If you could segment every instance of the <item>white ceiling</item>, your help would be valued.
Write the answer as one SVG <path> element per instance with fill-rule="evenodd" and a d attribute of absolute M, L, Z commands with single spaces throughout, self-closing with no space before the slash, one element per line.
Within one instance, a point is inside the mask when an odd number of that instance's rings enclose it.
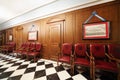
<path fill-rule="evenodd" d="M 2 30 L 13 27 L 17 25 L 32 21 L 39 19 L 40 19 L 51 16 L 58 14 L 59 14 L 70 11 L 83 8 L 95 5 L 104 3 L 112 1 L 115 1 L 113 0 L 0 0 L 0 30 Z"/>
<path fill-rule="evenodd" d="M 0 0 L 0 24 L 6 21 L 15 17 L 23 14 L 34 9 L 39 7 L 45 5 L 54 1 L 57 1 L 55 0 Z"/>

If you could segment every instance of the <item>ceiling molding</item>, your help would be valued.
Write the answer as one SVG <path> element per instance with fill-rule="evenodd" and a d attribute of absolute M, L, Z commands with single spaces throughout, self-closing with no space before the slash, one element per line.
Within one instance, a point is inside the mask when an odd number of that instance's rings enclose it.
<path fill-rule="evenodd" d="M 57 1 L 52 3 L 36 9 L 29 12 L 30 13 L 25 13 L 25 14 L 14 18 L 4 23 L 0 24 L 0 30 L 2 30 L 13 27 L 19 25 L 33 21 L 44 18 L 52 16 L 63 13 L 79 9 L 92 6 L 95 5 L 96 5 L 112 1 L 115 1 L 113 0 L 82 0 L 83 1 L 81 4 L 81 0 L 74 0 L 75 1 L 71 0 L 72 1 L 68 0 L 57 0 Z"/>

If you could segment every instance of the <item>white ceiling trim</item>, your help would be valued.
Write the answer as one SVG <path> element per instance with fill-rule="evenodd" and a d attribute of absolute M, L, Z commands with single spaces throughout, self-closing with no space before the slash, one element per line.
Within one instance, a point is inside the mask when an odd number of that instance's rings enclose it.
<path fill-rule="evenodd" d="M 2 24 L 0 24 L 0 30 L 2 30 L 16 26 L 22 24 L 36 20 L 44 18 L 55 15 L 70 11 L 79 9 L 95 5 L 104 3 L 109 2 L 114 0 L 59 0 L 55 2 L 42 7 L 36 9 L 31 11 L 32 12 L 25 13 L 25 14 L 12 19 Z"/>

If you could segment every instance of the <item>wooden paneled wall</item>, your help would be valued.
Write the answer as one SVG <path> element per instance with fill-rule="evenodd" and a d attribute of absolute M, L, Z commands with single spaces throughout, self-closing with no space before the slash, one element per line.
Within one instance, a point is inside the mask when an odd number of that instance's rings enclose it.
<path fill-rule="evenodd" d="M 19 39 L 20 39 L 21 39 L 20 43 L 28 41 L 28 33 L 32 25 L 36 25 L 34 26 L 37 27 L 38 33 L 38 42 L 42 43 L 43 48 L 41 53 L 43 58 L 47 58 L 50 59 L 50 55 L 52 55 L 52 53 L 50 53 L 50 49 L 51 50 L 49 46 L 50 46 L 50 32 L 51 32 L 49 27 L 50 25 L 48 24 L 49 22 L 54 23 L 63 21 L 62 25 L 62 29 L 60 33 L 62 35 L 61 38 L 61 42 L 58 44 L 60 45 L 65 42 L 68 42 L 74 44 L 78 42 L 83 43 L 89 43 L 87 44 L 94 43 L 120 43 L 120 5 L 119 1 L 114 1 L 116 2 L 112 2 L 103 4 L 90 7 L 73 11 L 58 15 L 50 17 L 35 21 L 21 25 L 17 26 L 12 29 L 13 31 L 14 38 L 13 38 L 16 43 L 20 45 L 17 46 L 17 47 L 21 45 L 19 43 Z M 90 16 L 93 11 L 96 11 L 98 14 L 99 15 L 104 18 L 108 21 L 110 21 L 110 39 L 104 40 L 83 40 L 82 37 L 82 25 L 86 19 Z M 99 18 L 93 17 L 90 21 L 89 23 L 94 22 L 98 22 L 101 20 L 97 19 Z M 6 35 L 8 36 L 9 32 L 8 31 Z M 20 32 L 22 34 L 19 34 L 19 30 Z M 6 30 L 9 31 L 9 30 L 10 29 Z M 19 38 L 18 40 L 17 38 Z M 23 31 L 20 31 L 21 30 Z M 20 36 L 22 37 L 19 37 Z"/>

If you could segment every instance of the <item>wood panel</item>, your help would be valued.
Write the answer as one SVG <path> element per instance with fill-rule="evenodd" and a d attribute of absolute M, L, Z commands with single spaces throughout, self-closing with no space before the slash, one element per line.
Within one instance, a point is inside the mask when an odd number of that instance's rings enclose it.
<path fill-rule="evenodd" d="M 64 34 L 64 42 L 67 42 L 74 43 L 74 37 L 75 33 L 74 35 L 75 30 L 74 32 L 75 24 L 75 12 L 69 12 L 64 14 L 67 15 L 65 17 L 65 21 Z"/>
<path fill-rule="evenodd" d="M 6 39 L 6 31 L 1 31 L 0 34 L 0 46 L 5 44 L 6 42 L 5 43 Z"/>
<path fill-rule="evenodd" d="M 23 35 L 23 29 L 25 29 L 21 26 L 18 26 L 14 29 L 16 30 L 15 34 L 16 32 L 15 37 L 16 45 L 16 49 L 20 47 L 23 42 L 23 38 L 24 40 Z"/>
<path fill-rule="evenodd" d="M 118 18 L 118 25 L 119 23 L 118 27 L 118 31 L 119 29 L 118 34 L 120 35 L 120 3 L 119 6 L 119 10 L 118 15 L 119 13 Z M 120 36 L 117 37 L 119 37 L 118 43 L 120 43 Z"/>
<path fill-rule="evenodd" d="M 112 4 L 113 5 L 104 6 L 104 8 L 99 6 L 99 7 L 96 6 L 90 8 L 92 9 L 85 9 L 77 10 L 76 13 L 76 42 L 93 43 L 109 43 L 113 42 L 114 43 L 118 42 L 119 38 L 118 40 L 118 35 L 120 35 L 116 33 L 118 33 L 118 14 L 119 16 L 118 11 L 118 5 Z M 97 14 L 106 19 L 106 20 L 111 22 L 110 27 L 110 31 L 111 29 L 110 34 L 110 39 L 106 40 L 82 40 L 82 25 L 89 17 L 94 10 L 95 12 L 96 10 Z M 89 24 L 90 23 L 95 22 L 99 22 L 100 20 L 98 18 L 94 17 L 90 20 Z M 110 12 L 111 11 L 113 12 Z"/>
<path fill-rule="evenodd" d="M 41 38 L 41 41 L 38 42 L 42 43 L 42 52 L 41 53 L 42 57 L 49 59 L 50 57 L 49 56 L 49 52 L 48 39 L 49 41 L 48 36 L 48 30 L 47 26 L 46 22 L 47 24 L 47 19 L 42 19 L 44 20 L 40 20 L 41 27 L 40 28 L 40 33 L 39 38 Z"/>

